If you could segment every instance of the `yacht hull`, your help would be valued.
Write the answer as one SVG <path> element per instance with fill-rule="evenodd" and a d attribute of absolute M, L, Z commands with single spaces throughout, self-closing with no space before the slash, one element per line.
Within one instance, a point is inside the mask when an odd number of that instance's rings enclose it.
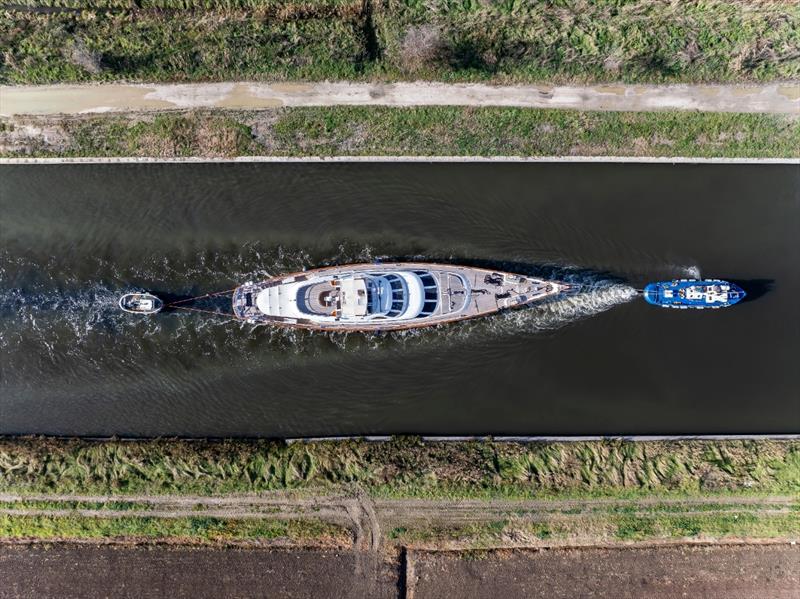
<path fill-rule="evenodd" d="M 488 269 L 442 264 L 404 262 L 404 263 L 372 263 L 325 267 L 276 277 L 260 282 L 248 282 L 235 289 L 232 300 L 234 314 L 238 319 L 254 324 L 262 324 L 321 331 L 366 332 L 395 331 L 431 327 L 488 315 L 504 310 L 527 306 L 570 292 L 571 286 L 566 283 Z M 398 273 L 425 272 L 436 278 L 438 286 L 437 310 L 432 315 L 410 319 L 387 319 L 355 322 L 352 318 L 331 316 L 325 318 L 299 312 L 293 307 L 282 313 L 267 314 L 259 308 L 257 297 L 263 292 L 274 298 L 273 305 L 286 304 L 288 295 L 297 294 L 297 289 L 310 289 L 334 278 L 363 274 L 375 275 Z"/>

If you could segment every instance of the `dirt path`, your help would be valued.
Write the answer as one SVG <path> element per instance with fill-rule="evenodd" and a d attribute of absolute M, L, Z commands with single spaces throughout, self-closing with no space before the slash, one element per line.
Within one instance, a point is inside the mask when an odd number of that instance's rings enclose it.
<path fill-rule="evenodd" d="M 203 516 L 227 519 L 319 519 L 350 529 L 354 547 L 361 556 L 354 565 L 362 574 L 375 569 L 375 560 L 365 560 L 363 556 L 379 554 L 388 531 L 409 526 L 431 529 L 443 529 L 508 520 L 516 523 L 554 521 L 568 521 L 607 514 L 609 510 L 624 509 L 626 514 L 642 516 L 671 507 L 680 516 L 694 516 L 715 513 L 737 514 L 748 513 L 764 516 L 785 515 L 797 507 L 797 499 L 789 496 L 746 497 L 736 496 L 626 500 L 605 499 L 569 500 L 483 500 L 371 499 L 362 489 L 355 489 L 352 494 L 309 497 L 299 497 L 292 493 L 276 492 L 254 495 L 233 495 L 224 497 L 123 495 L 117 496 L 0 494 L 0 515 L 19 516 L 72 516 L 110 518 L 130 517 L 183 518 Z M 510 545 L 526 544 L 508 541 Z"/>
<path fill-rule="evenodd" d="M 445 105 L 470 106 L 503 106 L 610 111 L 651 111 L 674 110 L 800 114 L 800 81 L 749 85 L 630 85 L 558 86 L 536 85 L 500 86 L 480 84 L 452 84 L 425 82 L 396 83 L 390 84 L 334 82 L 304 83 L 261 83 L 239 82 L 191 84 L 101 84 L 29 86 L 0 86 L 0 116 L 92 113 L 204 108 L 261 109 L 285 106 L 312 106 L 359 105 L 407 107 Z"/>
<path fill-rule="evenodd" d="M 646 497 L 638 499 L 593 498 L 589 499 L 541 499 L 535 500 L 515 499 L 375 499 L 371 502 L 380 509 L 401 506 L 405 506 L 413 510 L 423 509 L 427 506 L 442 506 L 446 509 L 462 506 L 472 506 L 484 509 L 488 506 L 500 509 L 542 509 L 555 506 L 563 507 L 627 505 L 633 503 L 641 505 L 697 505 L 720 504 L 740 505 L 791 504 L 799 501 L 796 497 L 785 495 L 755 496 L 721 495 L 694 497 Z M 28 494 L 0 493 L 0 502 L 29 501 L 79 502 L 90 503 L 123 502 L 176 506 L 183 506 L 190 509 L 199 505 L 208 506 L 264 506 L 287 505 L 317 509 L 323 505 L 335 504 L 354 499 L 343 495 L 324 495 L 306 496 L 296 493 L 279 491 L 254 494 L 233 494 L 221 496 L 187 495 L 95 495 L 34 493 Z"/>

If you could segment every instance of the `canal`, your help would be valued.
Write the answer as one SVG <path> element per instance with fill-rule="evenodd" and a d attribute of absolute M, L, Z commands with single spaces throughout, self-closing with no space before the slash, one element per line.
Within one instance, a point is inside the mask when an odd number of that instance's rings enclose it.
<path fill-rule="evenodd" d="M 800 169 L 795 165 L 714 165 L 535 163 L 336 163 L 0 165 L 0 434 L 34 433 L 76 435 L 299 436 L 408 433 L 521 435 L 795 433 L 800 429 L 800 318 L 796 315 L 800 287 Z M 207 314 L 175 311 L 144 318 L 120 313 L 115 302 L 123 291 L 145 288 L 170 299 L 229 289 L 246 280 L 327 264 L 411 258 L 460 263 L 555 276 L 581 284 L 582 293 L 566 300 L 433 330 L 381 335 L 332 335 L 254 327 Z M 700 275 L 734 280 L 750 294 L 743 304 L 717 311 L 672 311 L 649 306 L 636 293 L 647 281 Z M 222 310 L 224 302 L 202 306 Z"/>

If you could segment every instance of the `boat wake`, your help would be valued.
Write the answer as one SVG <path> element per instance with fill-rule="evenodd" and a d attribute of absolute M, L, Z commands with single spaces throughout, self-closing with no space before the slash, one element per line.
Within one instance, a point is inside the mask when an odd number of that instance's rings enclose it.
<path fill-rule="evenodd" d="M 92 268 L 83 263 L 79 272 L 67 264 L 19 257 L 0 259 L 0 350 L 6 354 L 5 365 L 14 378 L 22 378 L 27 367 L 31 372 L 58 371 L 69 357 L 79 371 L 133 370 L 139 372 L 154 362 L 170 363 L 180 371 L 226 363 L 255 368 L 280 368 L 324 354 L 391 349 L 420 349 L 450 342 L 473 342 L 477 339 L 553 331 L 632 300 L 638 292 L 619 280 L 584 270 L 513 265 L 511 269 L 571 283 L 578 288 L 575 293 L 521 309 L 506 311 L 496 315 L 432 329 L 372 334 L 323 333 L 250 325 L 208 315 L 169 310 L 153 316 L 125 314 L 116 303 L 122 293 L 145 288 L 168 300 L 220 289 L 233 275 L 242 280 L 328 262 L 355 262 L 372 256 L 370 247 L 341 248 L 329 261 L 280 248 L 271 251 L 256 247 L 239 248 L 214 257 L 154 257 L 136 269 L 117 270 L 111 261 L 99 260 Z M 31 353 L 39 356 L 39 360 L 30 360 Z M 496 264 L 497 269 L 512 266 Z"/>
<path fill-rule="evenodd" d="M 606 280 L 583 273 L 579 275 L 562 275 L 561 279 L 579 287 L 574 293 L 522 309 L 506 311 L 490 317 L 464 323 L 459 336 L 468 338 L 486 333 L 496 336 L 549 333 L 576 323 L 631 301 L 639 295 L 638 291 L 632 287 L 616 280 Z"/>
<path fill-rule="evenodd" d="M 638 296 L 637 290 L 630 286 L 614 282 L 599 282 L 586 287 L 577 293 L 543 305 L 531 319 L 531 330 L 538 331 L 557 329 L 565 325 L 606 311 L 618 305 L 629 302 Z"/>
<path fill-rule="evenodd" d="M 699 266 L 693 265 L 671 265 L 670 270 L 676 273 L 677 278 L 698 279 L 702 278 L 701 272 Z"/>

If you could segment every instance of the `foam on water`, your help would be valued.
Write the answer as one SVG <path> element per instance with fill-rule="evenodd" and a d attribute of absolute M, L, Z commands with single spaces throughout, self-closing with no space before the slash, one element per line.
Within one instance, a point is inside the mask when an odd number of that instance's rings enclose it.
<path fill-rule="evenodd" d="M 577 291 L 552 300 L 535 303 L 528 307 L 505 311 L 485 318 L 472 320 L 451 327 L 447 326 L 438 329 L 443 336 L 468 342 L 471 338 L 491 336 L 496 337 L 525 334 L 539 334 L 554 331 L 633 300 L 639 295 L 636 289 L 617 280 L 575 269 L 554 268 L 549 270 L 548 275 L 555 279 L 568 282 L 578 287 Z M 415 331 L 416 336 L 425 331 Z"/>
<path fill-rule="evenodd" d="M 477 339 L 552 331 L 631 300 L 637 291 L 612 277 L 572 268 L 495 263 L 495 267 L 569 282 L 579 288 L 577 292 L 558 299 L 480 319 L 435 328 L 383 334 L 326 334 L 272 327 L 258 327 L 205 314 L 169 310 L 152 317 L 126 314 L 117 307 L 120 294 L 136 289 L 147 289 L 166 299 L 211 292 L 242 281 L 325 264 L 373 261 L 377 252 L 370 246 L 343 243 L 327 258 L 313 258 L 305 252 L 280 246 L 268 248 L 253 244 L 224 251 L 143 258 L 141 265 L 120 268 L 109 258 L 96 258 L 88 265 L 74 266 L 58 257 L 28 258 L 0 253 L 0 347 L 9 356 L 6 361 L 17 376 L 57 370 L 65 357 L 78 358 L 76 371 L 140 371 L 155 361 L 181 372 L 200 366 L 235 362 L 239 368 L 278 368 L 323 354 L 394 349 L 408 350 L 452 343 L 471 343 Z M 229 310 L 225 296 L 208 307 L 221 312 Z M 32 352 L 45 359 L 37 361 L 23 359 Z"/>
<path fill-rule="evenodd" d="M 678 278 L 698 279 L 702 278 L 701 272 L 699 266 L 695 265 L 672 265 L 671 269 L 678 273 Z"/>

